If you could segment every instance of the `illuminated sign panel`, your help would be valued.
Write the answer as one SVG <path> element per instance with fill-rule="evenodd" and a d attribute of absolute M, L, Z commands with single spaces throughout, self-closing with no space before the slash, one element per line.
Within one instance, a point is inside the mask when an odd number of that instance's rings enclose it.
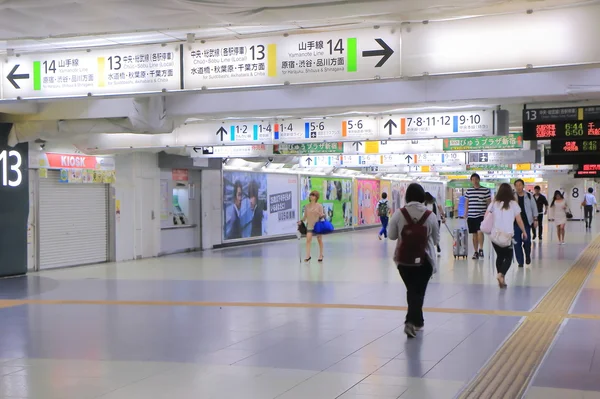
<path fill-rule="evenodd" d="M 583 139 L 579 139 L 565 140 L 552 140 L 550 146 L 550 150 L 552 154 L 577 153 L 584 153 L 597 152 L 600 147 L 600 138 L 596 139 Z M 600 154 L 598 154 L 598 155 L 600 159 Z"/>
<path fill-rule="evenodd" d="M 600 107 L 572 107 L 568 108 L 540 109 L 527 109 L 523 111 L 523 140 L 529 140 L 564 139 L 574 138 L 600 137 Z"/>

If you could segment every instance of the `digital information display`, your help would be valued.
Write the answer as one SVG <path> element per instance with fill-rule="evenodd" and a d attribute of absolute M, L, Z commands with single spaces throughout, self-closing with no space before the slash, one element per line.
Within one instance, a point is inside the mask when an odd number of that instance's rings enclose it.
<path fill-rule="evenodd" d="M 600 138 L 593 139 L 577 138 L 579 139 L 565 140 L 552 140 L 550 146 L 550 152 L 553 154 L 559 154 L 584 153 L 597 152 L 600 148 Z M 600 154 L 597 155 L 600 157 Z"/>
<path fill-rule="evenodd" d="M 598 152 L 594 152 L 590 151 L 586 152 L 572 152 L 566 151 L 559 153 L 554 153 L 550 151 L 550 147 L 546 147 L 544 153 L 544 165 L 563 165 L 586 164 L 594 164 L 598 162 L 599 158 Z"/>
<path fill-rule="evenodd" d="M 523 140 L 544 140 L 558 138 L 577 138 L 596 137 L 600 138 L 600 107 L 572 107 L 568 108 L 538 109 L 527 109 L 523 111 Z"/>
<path fill-rule="evenodd" d="M 577 178 L 593 178 L 600 177 L 600 164 L 586 164 L 584 165 L 579 165 L 579 167 L 575 173 L 574 177 Z"/>

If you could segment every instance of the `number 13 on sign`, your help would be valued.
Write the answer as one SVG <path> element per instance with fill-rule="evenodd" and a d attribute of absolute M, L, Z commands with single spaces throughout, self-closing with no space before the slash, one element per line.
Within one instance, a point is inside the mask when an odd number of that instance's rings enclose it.
<path fill-rule="evenodd" d="M 22 173 L 20 169 L 22 164 L 22 160 L 21 156 L 19 152 L 13 150 L 9 151 L 4 150 L 0 152 L 0 167 L 2 175 L 2 186 L 18 187 L 22 181 Z M 9 172 L 14 172 L 16 175 L 16 179 L 14 180 L 9 179 Z M 10 162 L 13 158 L 15 162 Z"/>

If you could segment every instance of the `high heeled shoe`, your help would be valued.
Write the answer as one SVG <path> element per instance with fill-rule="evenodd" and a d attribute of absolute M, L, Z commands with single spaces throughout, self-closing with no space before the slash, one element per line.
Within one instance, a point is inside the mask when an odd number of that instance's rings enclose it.
<path fill-rule="evenodd" d="M 320 257 L 318 260 L 318 262 L 323 262 L 323 258 L 325 257 Z"/>
<path fill-rule="evenodd" d="M 311 257 L 304 259 L 304 262 L 308 262 L 313 258 Z"/>

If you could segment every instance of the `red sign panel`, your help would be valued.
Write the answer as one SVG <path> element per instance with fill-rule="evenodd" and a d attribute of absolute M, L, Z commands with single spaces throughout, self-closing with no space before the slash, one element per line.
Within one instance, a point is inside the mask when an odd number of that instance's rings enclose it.
<path fill-rule="evenodd" d="M 97 158 L 94 156 L 74 155 L 70 154 L 65 154 L 47 153 L 46 157 L 48 161 L 48 168 L 53 169 L 96 169 L 97 163 Z"/>
<path fill-rule="evenodd" d="M 183 181 L 187 182 L 189 179 L 189 173 L 187 169 L 173 169 L 172 172 L 172 179 L 175 181 Z"/>

